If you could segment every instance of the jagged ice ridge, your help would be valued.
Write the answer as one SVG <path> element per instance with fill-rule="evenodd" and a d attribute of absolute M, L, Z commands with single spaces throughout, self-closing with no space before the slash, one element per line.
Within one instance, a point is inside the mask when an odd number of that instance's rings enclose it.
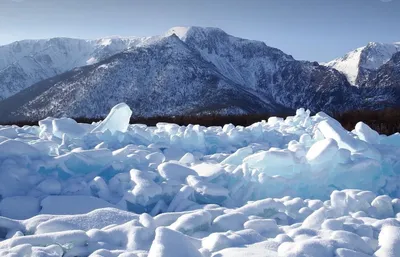
<path fill-rule="evenodd" d="M 360 256 L 400 256 L 400 161 L 400 133 L 389 136 L 380 135 L 360 121 L 352 132 L 346 130 L 335 120 L 321 112 L 312 117 L 308 110 L 298 109 L 295 116 L 284 119 L 273 117 L 246 127 L 229 124 L 222 127 L 205 127 L 197 125 L 181 126 L 161 122 L 154 127 L 138 124 L 128 125 L 132 111 L 126 104 L 122 103 L 115 106 L 101 123 L 80 124 L 69 118 L 50 118 L 40 121 L 39 126 L 0 126 L 0 256 L 150 256 L 281 256 L 349 257 Z"/>

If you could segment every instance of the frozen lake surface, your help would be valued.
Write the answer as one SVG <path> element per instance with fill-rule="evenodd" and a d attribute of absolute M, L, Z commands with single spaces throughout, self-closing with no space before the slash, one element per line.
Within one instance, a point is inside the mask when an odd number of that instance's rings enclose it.
<path fill-rule="evenodd" d="M 361 257 L 369 256 L 386 257 L 400 257 L 400 133 L 389 136 L 380 135 L 360 121 L 352 132 L 345 130 L 338 122 L 322 112 L 312 117 L 304 108 L 297 110 L 296 115 L 285 119 L 273 117 L 246 127 L 229 124 L 222 127 L 205 127 L 197 125 L 182 126 L 160 122 L 155 128 L 140 124 L 128 125 L 132 112 L 126 104 L 121 103 L 113 108 L 106 120 L 95 124 L 80 124 L 69 118 L 48 118 L 39 122 L 39 126 L 0 126 L 0 256 L 83 256 L 110 257 L 147 256 L 151 257 L 214 256 Z"/>

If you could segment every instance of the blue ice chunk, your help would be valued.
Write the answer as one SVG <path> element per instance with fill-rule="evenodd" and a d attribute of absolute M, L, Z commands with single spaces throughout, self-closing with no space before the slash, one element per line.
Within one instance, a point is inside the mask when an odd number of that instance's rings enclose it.
<path fill-rule="evenodd" d="M 111 133 L 115 133 L 116 131 L 125 132 L 126 132 L 129 125 L 130 118 L 132 114 L 132 112 L 130 108 L 127 104 L 123 103 L 120 103 L 112 108 L 110 112 L 106 118 L 97 126 L 92 130 L 92 133 L 97 132 L 103 132 L 108 129 Z"/>

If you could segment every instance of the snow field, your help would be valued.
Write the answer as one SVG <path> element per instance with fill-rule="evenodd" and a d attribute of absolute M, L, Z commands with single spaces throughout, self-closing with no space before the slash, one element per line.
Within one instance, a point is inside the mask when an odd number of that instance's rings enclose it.
<path fill-rule="evenodd" d="M 159 123 L 154 128 L 139 124 L 129 125 L 131 111 L 127 105 L 119 104 L 113 108 L 105 120 L 96 124 L 80 124 L 71 119 L 48 118 L 33 127 L 0 126 L 0 256 L 242 256 L 248 254 L 254 256 L 317 256 L 325 257 L 370 256 L 400 256 L 400 133 L 389 136 L 380 135 L 360 121 L 352 132 L 347 131 L 335 120 L 323 113 L 312 116 L 302 108 L 293 116 L 285 119 L 273 118 L 245 127 L 228 124 L 223 127 L 179 126 L 175 124 Z"/>

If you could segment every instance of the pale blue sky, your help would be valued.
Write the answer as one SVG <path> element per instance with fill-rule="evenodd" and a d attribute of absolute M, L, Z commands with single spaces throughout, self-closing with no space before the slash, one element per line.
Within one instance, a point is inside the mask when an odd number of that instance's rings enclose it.
<path fill-rule="evenodd" d="M 113 35 L 128 36 L 147 36 L 161 34 L 173 26 L 207 26 L 218 27 L 235 36 L 264 41 L 268 45 L 278 48 L 298 59 L 326 61 L 342 55 L 355 48 L 366 44 L 371 41 L 388 42 L 400 41 L 400 0 L 335 0 L 170 0 L 0 0 L 0 44 L 4 44 L 17 40 L 32 38 L 46 38 L 58 36 L 84 38 L 96 38 Z"/>

